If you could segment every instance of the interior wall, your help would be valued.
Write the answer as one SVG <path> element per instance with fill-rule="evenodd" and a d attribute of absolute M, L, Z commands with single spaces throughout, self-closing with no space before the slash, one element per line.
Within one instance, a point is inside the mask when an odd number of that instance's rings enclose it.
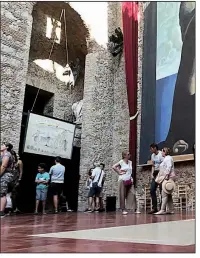
<path fill-rule="evenodd" d="M 23 107 L 24 93 L 25 93 L 26 77 L 28 66 L 28 59 L 30 44 L 32 21 L 32 15 L 31 15 L 34 2 L 2 2 L 1 5 L 1 140 L 11 142 L 13 145 L 16 152 L 17 152 L 19 147 L 21 124 Z"/>
<path fill-rule="evenodd" d="M 85 183 L 88 171 L 92 166 L 94 161 L 99 160 L 105 164 L 106 179 L 103 190 L 105 200 L 107 196 L 113 195 L 117 196 L 117 207 L 119 207 L 118 202 L 118 178 L 116 174 L 112 169 L 112 165 L 121 159 L 121 155 L 122 151 L 128 148 L 129 142 L 129 118 L 126 85 L 124 63 L 124 55 L 121 58 L 112 56 L 107 47 L 98 46 L 88 43 L 91 46 L 90 51 L 86 58 L 86 65 L 85 76 L 84 93 L 83 120 L 81 146 L 80 176 L 79 193 L 79 210 L 84 210 L 87 205 L 87 195 L 85 191 Z M 121 23 L 122 19 L 121 6 L 121 2 L 109 2 L 107 8 L 108 19 L 107 21 L 108 35 L 110 36 L 119 25 L 122 29 Z"/>
<path fill-rule="evenodd" d="M 57 118 L 64 119 L 64 114 L 67 114 L 69 118 L 72 113 L 71 107 L 73 103 L 83 99 L 84 75 L 85 58 L 86 48 L 85 50 L 86 43 L 87 31 L 83 25 L 82 31 L 77 33 L 80 38 L 77 38 L 76 34 L 76 30 L 80 31 L 81 25 L 81 17 L 77 18 L 76 13 L 69 5 L 64 3 L 39 2 L 34 6 L 33 13 L 33 20 L 31 42 L 27 78 L 27 84 L 37 87 L 50 92 L 54 94 L 53 105 L 53 116 Z M 67 18 L 67 27 L 69 62 L 75 62 L 78 57 L 80 60 L 80 74 L 73 89 L 70 89 L 63 81 L 61 70 L 66 64 L 66 54 L 64 30 L 64 20 L 62 16 L 61 25 L 61 36 L 60 43 L 55 43 L 50 58 L 49 55 L 53 44 L 52 39 L 46 38 L 47 21 L 47 17 L 53 18 L 59 21 L 62 8 L 66 8 Z M 72 25 L 74 17 L 78 19 L 76 28 Z M 82 49 L 81 51 L 81 45 L 83 45 Z M 74 42 L 72 41 L 74 36 Z"/>

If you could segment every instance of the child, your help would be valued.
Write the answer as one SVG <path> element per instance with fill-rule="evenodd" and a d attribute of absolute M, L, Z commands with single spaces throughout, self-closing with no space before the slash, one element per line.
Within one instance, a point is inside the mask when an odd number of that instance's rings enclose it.
<path fill-rule="evenodd" d="M 41 162 L 38 166 L 38 172 L 39 172 L 36 177 L 35 182 L 37 183 L 36 190 L 36 203 L 35 214 L 38 214 L 38 210 L 39 202 L 42 201 L 43 213 L 44 214 L 46 214 L 45 211 L 46 198 L 47 198 L 48 185 L 50 178 L 49 173 L 45 172 L 46 170 L 46 164 L 42 163 Z"/>

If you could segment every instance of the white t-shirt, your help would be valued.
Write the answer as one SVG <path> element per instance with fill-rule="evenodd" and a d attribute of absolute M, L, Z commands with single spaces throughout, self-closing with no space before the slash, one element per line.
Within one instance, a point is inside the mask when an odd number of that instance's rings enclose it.
<path fill-rule="evenodd" d="M 132 161 L 129 160 L 127 165 L 126 161 L 125 163 L 124 160 L 120 160 L 119 162 L 121 169 L 121 170 L 125 170 L 126 172 L 126 174 L 120 175 L 119 176 L 118 181 L 123 180 L 123 181 L 130 180 L 132 175 Z"/>
<path fill-rule="evenodd" d="M 151 156 L 151 160 L 153 161 L 155 167 L 155 171 L 158 171 L 160 167 L 160 164 L 163 162 L 164 158 L 162 155 L 162 152 L 160 151 L 159 150 L 157 156 L 154 152 Z"/>
<path fill-rule="evenodd" d="M 105 172 L 103 170 L 102 171 L 100 167 L 96 167 L 92 172 L 92 177 L 94 177 L 93 181 L 91 182 L 94 183 L 98 181 L 98 186 L 101 187 L 102 187 L 102 182 Z M 101 173 L 101 177 L 100 175 Z M 100 179 L 98 178 L 100 177 Z M 99 179 L 99 182 L 98 180 Z"/>

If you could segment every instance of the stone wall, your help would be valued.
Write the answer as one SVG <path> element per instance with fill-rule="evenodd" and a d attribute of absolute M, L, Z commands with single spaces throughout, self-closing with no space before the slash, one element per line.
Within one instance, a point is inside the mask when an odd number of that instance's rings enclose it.
<path fill-rule="evenodd" d="M 111 169 L 112 165 L 121 159 L 121 154 L 123 150 L 128 148 L 129 142 L 129 116 L 127 98 L 125 73 L 124 62 L 124 55 L 119 60 L 118 56 L 114 58 L 107 50 L 95 45 L 95 47 L 91 48 L 91 53 L 87 54 L 86 61 L 84 93 L 83 118 L 81 148 L 80 174 L 78 210 L 84 210 L 87 204 L 86 203 L 87 197 L 85 189 L 85 183 L 87 176 L 87 172 L 95 160 L 99 160 L 105 163 L 106 180 L 104 186 L 104 197 L 111 195 L 116 195 L 118 198 L 117 180 L 117 176 Z M 122 27 L 121 3 L 108 2 L 108 36 L 119 26 Z"/>
<path fill-rule="evenodd" d="M 2 2 L 1 5 L 1 141 L 10 141 L 13 145 L 15 150 L 18 151 L 21 127 L 21 123 L 23 107 L 26 79 L 28 64 L 28 59 L 30 44 L 32 21 L 32 15 L 31 15 L 34 2 Z"/>
<path fill-rule="evenodd" d="M 51 56 L 50 53 L 53 44 L 51 39 L 47 38 L 46 35 L 47 17 L 51 17 L 59 21 L 60 16 L 61 12 L 61 7 L 58 5 L 55 7 L 48 3 L 48 5 L 44 3 L 38 3 L 34 6 L 33 15 L 33 24 L 32 29 L 31 44 L 29 56 L 29 61 L 27 77 L 27 84 L 37 87 L 50 92 L 54 94 L 53 103 L 53 116 L 62 119 L 71 120 L 71 116 L 72 112 L 71 108 L 73 103 L 83 99 L 84 73 L 84 57 L 77 52 L 77 57 L 74 53 L 74 49 L 72 49 L 72 54 L 70 50 L 71 46 L 69 44 L 69 62 L 75 61 L 75 58 L 80 58 L 82 67 L 81 68 L 81 73 L 77 80 L 75 87 L 71 90 L 63 81 L 60 75 L 59 70 L 66 65 L 66 58 L 65 39 L 63 29 L 64 31 L 64 21 L 62 18 L 61 25 L 61 39 L 60 44 L 56 43 L 55 42 Z M 70 35 L 71 31 L 67 31 Z M 68 8 L 67 3 L 65 7 Z M 69 37 L 71 38 L 73 35 Z"/>
<path fill-rule="evenodd" d="M 73 103 L 83 99 L 84 73 L 85 57 L 87 49 L 86 42 L 87 30 L 81 18 L 69 5 L 64 3 L 56 4 L 56 8 L 52 3 L 18 2 L 3 2 L 1 6 L 1 28 L 2 32 L 1 53 L 1 139 L 7 141 L 12 142 L 16 151 L 18 150 L 20 137 L 21 123 L 25 90 L 26 84 L 45 90 L 54 94 L 54 96 L 48 104 L 44 111 L 44 114 L 52 115 L 57 118 L 64 119 L 64 113 L 68 120 L 72 113 L 71 107 Z M 47 15 L 58 20 L 63 6 L 66 8 L 67 18 L 71 21 L 67 24 L 70 33 L 69 42 L 69 61 L 73 61 L 78 57 L 81 62 L 81 71 L 74 88 L 71 91 L 59 77 L 59 68 L 66 66 L 65 45 L 65 40 L 63 30 L 64 26 L 62 21 L 61 28 L 61 44 L 55 44 L 50 61 L 49 55 L 52 45 L 52 41 L 46 37 L 46 23 Z M 49 73 L 49 69 L 54 70 Z M 37 60 L 37 64 L 33 61 Z"/>
<path fill-rule="evenodd" d="M 112 175 L 109 169 L 112 163 L 112 155 L 113 151 L 112 147 L 113 101 L 113 76 L 111 72 L 112 62 L 112 58 L 106 50 L 93 53 L 89 53 L 86 58 L 85 78 L 84 93 L 83 118 L 81 144 L 80 175 L 78 209 L 80 210 L 84 210 L 86 206 L 86 200 L 87 196 L 85 194 L 85 182 L 87 177 L 87 173 L 93 162 L 99 160 L 105 163 L 107 176 L 105 187 L 106 192 L 111 192 L 112 185 L 108 182 L 112 182 Z"/>
<path fill-rule="evenodd" d="M 114 86 L 114 91 L 113 118 L 113 165 L 121 159 L 122 150 L 128 150 L 129 146 L 129 122 L 130 122 L 128 105 L 127 92 L 126 82 L 125 67 L 124 52 L 121 56 L 113 57 L 112 70 L 114 83 L 113 88 Z M 108 36 L 112 35 L 116 28 L 119 27 L 123 30 L 122 21 L 122 3 L 110 2 L 108 4 Z M 118 176 L 115 172 L 111 171 L 112 175 L 112 195 L 117 195 L 117 207 L 119 207 L 118 192 Z"/>
<path fill-rule="evenodd" d="M 145 8 L 148 6 L 148 2 L 144 3 L 140 2 L 139 5 L 139 23 L 138 54 L 138 108 L 139 114 L 137 122 L 137 164 L 139 164 L 140 141 L 141 135 L 140 136 L 141 120 L 141 108 L 142 102 L 141 104 L 142 84 L 142 74 L 143 52 L 143 37 L 144 23 L 143 16 Z M 188 185 L 189 202 L 189 206 L 191 209 L 192 198 L 195 197 L 195 165 L 193 160 L 188 162 L 179 162 L 175 163 L 175 171 L 177 175 L 177 184 L 184 184 Z M 138 198 L 144 198 L 144 190 L 145 186 L 150 186 L 151 166 L 142 167 L 138 166 L 137 169 L 137 190 Z M 177 187 L 175 193 L 174 191 L 174 196 L 177 196 Z"/>

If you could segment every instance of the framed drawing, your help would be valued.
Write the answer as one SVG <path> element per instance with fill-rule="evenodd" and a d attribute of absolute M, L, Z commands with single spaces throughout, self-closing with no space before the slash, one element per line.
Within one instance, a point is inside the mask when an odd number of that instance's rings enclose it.
<path fill-rule="evenodd" d="M 59 156 L 66 159 L 71 159 L 72 153 L 74 136 L 75 132 L 75 124 L 68 123 L 64 121 L 57 119 L 39 115 L 33 113 L 29 113 L 29 117 L 25 139 L 24 148 L 24 152 L 41 155 L 51 156 L 56 157 L 54 156 Z"/>
<path fill-rule="evenodd" d="M 142 105 L 140 151 L 139 164 L 146 164 L 150 157 L 149 145 L 154 142 L 158 144 L 159 148 L 168 147 L 172 150 L 172 155 L 186 157 L 186 161 L 188 155 L 193 153 L 192 149 L 195 141 L 195 2 L 151 2 L 147 7 L 144 14 L 144 34 L 143 57 L 143 68 Z"/>

